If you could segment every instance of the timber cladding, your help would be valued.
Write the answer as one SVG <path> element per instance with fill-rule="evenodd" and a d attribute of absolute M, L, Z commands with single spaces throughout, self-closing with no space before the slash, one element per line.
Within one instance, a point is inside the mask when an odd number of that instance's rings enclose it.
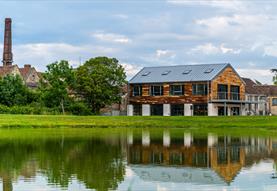
<path fill-rule="evenodd" d="M 159 85 L 163 85 L 163 96 L 150 96 L 150 86 L 152 85 L 156 85 L 158 84 L 142 84 L 142 96 L 132 96 L 132 84 L 130 87 L 130 92 L 129 103 L 132 104 L 164 104 L 168 103 L 173 104 L 196 103 L 207 103 L 208 99 L 208 95 L 192 95 L 192 83 L 181 83 L 182 84 L 184 85 L 184 94 L 179 96 L 170 95 L 170 85 L 179 84 L 181 84 L 179 83 L 162 83 L 164 84 L 159 84 Z M 198 82 L 196 83 L 203 84 L 207 84 L 207 82 Z"/>
<path fill-rule="evenodd" d="M 230 94 L 230 90 L 232 85 L 241 87 L 240 88 L 240 100 L 244 100 L 245 98 L 245 85 L 241 78 L 238 75 L 231 67 L 227 67 L 224 71 L 219 74 L 211 83 L 211 99 L 216 99 L 217 97 L 217 92 L 218 84 L 223 84 L 228 85 L 228 91 Z"/>
<path fill-rule="evenodd" d="M 187 82 L 179 83 L 181 82 L 176 83 L 172 82 L 173 83 L 166 83 L 144 84 L 135 84 L 142 86 L 142 92 L 141 96 L 134 96 L 132 91 L 134 84 L 130 84 L 129 99 L 129 104 L 169 104 L 200 103 L 206 103 L 210 100 L 216 99 L 218 93 L 217 89 L 219 84 L 223 84 L 228 85 L 229 98 L 230 94 L 231 86 L 239 86 L 240 90 L 240 100 L 245 100 L 245 84 L 238 75 L 233 69 L 232 67 L 226 67 L 217 77 L 210 82 L 206 81 L 200 82 Z M 208 95 L 193 95 L 192 88 L 193 84 L 209 84 Z M 174 84 L 184 85 L 184 94 L 176 96 L 170 95 L 170 85 L 176 85 Z M 163 85 L 163 96 L 150 96 L 150 89 L 151 85 Z"/>

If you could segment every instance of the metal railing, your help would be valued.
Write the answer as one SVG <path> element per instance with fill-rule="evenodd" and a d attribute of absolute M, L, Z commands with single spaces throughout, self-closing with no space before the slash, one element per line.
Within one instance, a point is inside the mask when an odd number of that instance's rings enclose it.
<path fill-rule="evenodd" d="M 228 93 L 230 92 L 218 92 L 217 95 L 217 99 L 220 100 L 240 100 L 240 93 L 232 92 Z"/>

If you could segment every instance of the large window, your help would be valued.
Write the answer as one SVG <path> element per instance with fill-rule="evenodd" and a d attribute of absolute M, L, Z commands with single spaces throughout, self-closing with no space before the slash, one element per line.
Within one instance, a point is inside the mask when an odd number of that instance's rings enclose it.
<path fill-rule="evenodd" d="M 136 105 L 133 105 L 133 115 L 136 116 L 141 116 L 142 114 L 142 105 L 138 104 L 134 104 Z"/>
<path fill-rule="evenodd" d="M 228 99 L 228 85 L 222 84 L 218 84 L 218 99 Z"/>
<path fill-rule="evenodd" d="M 171 116 L 184 116 L 184 104 L 171 104 Z"/>
<path fill-rule="evenodd" d="M 192 91 L 193 95 L 207 95 L 207 84 L 193 84 L 192 87 Z"/>
<path fill-rule="evenodd" d="M 272 106 L 277 106 L 277 98 L 272 98 Z"/>
<path fill-rule="evenodd" d="M 208 111 L 207 104 L 194 104 L 193 107 L 193 115 L 198 116 L 204 116 L 208 115 Z"/>
<path fill-rule="evenodd" d="M 153 115 L 162 116 L 163 114 L 163 105 L 161 104 L 153 104 L 155 105 L 151 105 L 151 115 Z"/>
<path fill-rule="evenodd" d="M 231 100 L 240 100 L 240 88 L 241 87 L 237 86 L 232 85 L 231 88 Z"/>
<path fill-rule="evenodd" d="M 133 96 L 141 96 L 142 94 L 142 86 L 140 85 L 135 85 L 133 88 Z"/>
<path fill-rule="evenodd" d="M 182 85 L 170 85 L 170 95 L 183 95 L 184 93 L 184 86 Z"/>
<path fill-rule="evenodd" d="M 152 85 L 150 91 L 150 95 L 153 96 L 162 96 L 163 94 L 163 86 L 161 85 Z"/>

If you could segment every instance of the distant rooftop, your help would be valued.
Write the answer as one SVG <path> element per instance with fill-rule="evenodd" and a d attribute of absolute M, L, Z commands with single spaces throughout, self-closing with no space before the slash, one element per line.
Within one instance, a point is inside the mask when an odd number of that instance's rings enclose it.
<path fill-rule="evenodd" d="M 219 64 L 212 64 L 190 65 L 182 65 L 172 66 L 150 67 L 145 67 L 134 76 L 129 82 L 130 84 L 143 83 L 152 83 L 173 82 L 187 82 L 194 81 L 192 82 L 203 81 L 209 81 L 213 79 L 222 71 L 228 66 L 232 66 L 230 64 L 226 63 L 223 63 Z"/>

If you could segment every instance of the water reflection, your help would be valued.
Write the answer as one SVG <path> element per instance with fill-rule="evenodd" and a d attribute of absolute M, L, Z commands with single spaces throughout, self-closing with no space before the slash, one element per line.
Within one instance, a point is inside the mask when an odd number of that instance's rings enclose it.
<path fill-rule="evenodd" d="M 149 132 L 142 132 L 142 136 L 133 137 L 132 133 L 129 133 L 127 158 L 132 170 L 142 179 L 146 181 L 154 181 L 180 183 L 215 184 L 229 185 L 236 177 L 243 167 L 249 167 L 265 158 L 277 159 L 277 141 L 271 138 L 245 137 L 218 136 L 215 134 L 209 134 L 206 136 L 197 137 L 189 133 L 184 133 L 183 137 L 170 137 L 170 132 L 165 130 L 162 136 L 150 138 L 151 136 Z"/>
<path fill-rule="evenodd" d="M 20 178 L 24 180 L 24 182 L 32 182 L 32 178 L 35 179 L 38 173 L 46 177 L 48 184 L 62 187 L 66 189 L 74 177 L 85 184 L 86 188 L 101 190 L 116 189 L 119 182 L 123 181 L 123 176 L 125 172 L 123 161 L 123 153 L 120 141 L 120 139 L 111 139 L 107 140 L 99 139 L 79 140 L 69 139 L 53 140 L 37 141 L 32 142 L 24 141 L 15 142 L 5 141 L 0 141 L 0 176 L 3 181 L 3 191 L 9 191 L 13 190 L 13 184 Z M 24 191 L 24 186 L 20 188 Z"/>
<path fill-rule="evenodd" d="M 219 135 L 212 133 L 200 136 L 194 133 L 170 130 L 152 131 L 136 129 L 135 130 L 107 136 L 70 138 L 62 137 L 35 139 L 0 139 L 0 177 L 2 181 L 2 190 L 6 191 L 17 190 L 31 190 L 30 185 L 35 190 L 83 190 L 87 189 L 103 191 L 110 190 L 158 190 L 157 186 L 162 185 L 169 190 L 173 190 L 177 188 L 192 190 L 205 190 L 207 185 L 212 186 L 212 190 L 227 189 L 233 186 L 240 189 L 247 188 L 255 188 L 255 184 L 274 185 L 277 177 L 275 172 L 277 155 L 277 139 L 270 137 L 258 137 L 250 136 L 234 137 L 227 135 Z M 256 166 L 261 163 L 261 169 L 252 174 L 251 168 Z M 271 171 L 264 171 L 265 166 Z M 251 181 L 245 177 L 252 177 Z M 269 163 L 265 160 L 271 159 Z M 179 186 L 172 187 L 175 184 Z"/>

